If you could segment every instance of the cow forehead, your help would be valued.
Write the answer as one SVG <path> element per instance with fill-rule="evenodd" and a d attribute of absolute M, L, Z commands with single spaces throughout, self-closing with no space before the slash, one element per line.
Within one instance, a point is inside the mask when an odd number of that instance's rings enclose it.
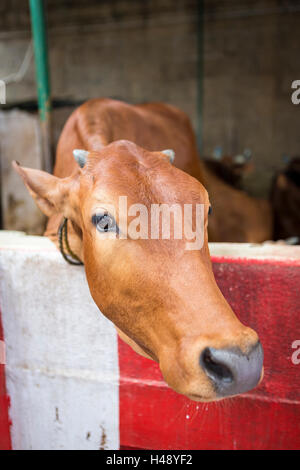
<path fill-rule="evenodd" d="M 103 173 L 107 173 L 108 176 L 116 174 L 129 176 L 143 174 L 143 171 L 149 170 L 154 167 L 161 166 L 165 163 L 164 159 L 157 154 L 150 152 L 139 147 L 132 143 L 126 144 L 120 144 L 119 142 L 105 146 L 100 152 L 90 152 L 87 162 L 85 166 L 85 171 L 91 174 L 96 178 L 100 178 Z"/>
<path fill-rule="evenodd" d="M 154 171 L 146 171 L 142 168 L 128 168 L 113 168 L 112 171 L 102 171 L 95 175 L 93 179 L 93 183 L 89 188 L 89 193 L 92 198 L 99 200 L 108 198 L 114 200 L 121 196 L 126 196 L 129 204 L 140 203 L 147 205 L 164 203 L 171 204 L 209 204 L 207 192 L 199 182 L 195 184 L 192 178 L 178 170 L 171 175 L 167 173 L 162 169 Z"/>
<path fill-rule="evenodd" d="M 111 144 L 99 152 L 91 152 L 84 173 L 89 175 L 88 182 L 89 192 L 92 196 L 98 199 L 105 195 L 114 197 L 126 195 L 133 203 L 178 203 L 187 204 L 200 203 L 209 204 L 208 195 L 202 184 L 187 174 L 173 166 L 157 153 L 147 151 L 131 143 L 121 141 L 115 144 Z M 121 153 L 121 164 L 120 161 L 120 151 Z"/>
<path fill-rule="evenodd" d="M 92 170 L 93 166 L 97 165 L 97 162 L 108 160 L 112 161 L 116 161 L 119 165 L 123 161 L 127 163 L 135 161 L 143 161 L 146 154 L 146 161 L 149 160 L 151 153 L 132 142 L 124 140 L 119 140 L 121 141 L 116 141 L 102 147 L 102 149 L 97 151 L 90 151 L 88 161 L 88 166 Z"/>

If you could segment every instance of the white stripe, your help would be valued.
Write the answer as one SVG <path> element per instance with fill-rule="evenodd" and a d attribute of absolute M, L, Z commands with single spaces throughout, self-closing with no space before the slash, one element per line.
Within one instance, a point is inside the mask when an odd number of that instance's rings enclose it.
<path fill-rule="evenodd" d="M 8 394 L 11 398 L 10 417 L 12 421 L 12 441 L 14 449 L 117 449 L 119 445 L 119 373 L 117 335 L 114 327 L 99 311 L 90 296 L 83 268 L 69 265 L 62 259 L 60 253 L 53 249 L 50 241 L 37 237 L 37 249 L 33 252 L 31 244 L 28 251 L 26 236 L 18 236 L 17 249 L 7 246 L 7 242 L 0 241 L 0 298 L 6 348 L 6 374 Z M 10 241 L 11 246 L 16 242 Z"/>

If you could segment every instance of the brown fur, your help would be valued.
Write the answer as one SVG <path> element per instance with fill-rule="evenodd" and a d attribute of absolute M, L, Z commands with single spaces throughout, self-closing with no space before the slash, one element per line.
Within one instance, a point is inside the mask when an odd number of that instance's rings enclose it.
<path fill-rule="evenodd" d="M 207 401 L 216 399 L 216 393 L 209 379 L 199 365 L 199 357 L 205 347 L 226 348 L 239 347 L 245 354 L 258 342 L 257 333 L 239 322 L 217 286 L 213 275 L 209 253 L 207 229 L 209 200 L 207 191 L 198 180 L 170 164 L 169 160 L 159 151 L 167 147 L 173 147 L 183 166 L 196 169 L 200 178 L 201 170 L 197 162 L 194 138 L 189 122 L 183 113 L 171 107 L 157 104 L 133 107 L 108 100 L 95 100 L 85 104 L 74 113 L 66 124 L 58 146 L 55 176 L 39 171 L 15 166 L 40 208 L 50 217 L 46 234 L 55 236 L 58 223 L 62 216 L 68 217 L 76 229 L 72 234 L 70 241 L 72 248 L 84 262 L 88 282 L 93 299 L 100 309 L 117 327 L 125 340 L 138 352 L 158 362 L 167 383 L 178 392 L 186 395 L 195 400 Z M 97 208 L 110 204 L 116 205 L 119 195 L 128 195 L 128 204 L 142 203 L 149 207 L 153 203 L 205 204 L 205 235 L 202 249 L 195 251 L 186 251 L 186 239 L 154 240 L 110 239 L 96 230 L 91 220 Z M 83 148 L 90 151 L 87 164 L 81 170 L 75 162 L 71 152 L 75 148 Z M 127 140 L 123 138 L 139 141 L 139 146 Z"/>
<path fill-rule="evenodd" d="M 170 148 L 174 149 L 176 155 L 174 165 L 197 179 L 204 184 L 209 193 L 213 211 L 210 218 L 209 235 L 210 241 L 223 242 L 249 242 L 258 243 L 272 238 L 272 212 L 269 202 L 251 197 L 244 192 L 231 187 L 214 174 L 205 163 L 200 161 L 198 155 L 195 136 L 189 119 L 185 113 L 173 106 L 161 103 L 152 103 L 137 105 L 130 105 L 126 103 L 109 99 L 95 99 L 87 102 L 78 108 L 68 120 L 62 133 L 58 146 L 54 174 L 61 177 L 69 175 L 76 166 L 72 154 L 73 148 L 83 148 L 89 150 L 97 150 L 114 141 L 125 139 L 133 142 L 146 150 L 155 151 Z M 58 223 L 58 219 L 49 221 L 47 234 L 56 234 Z"/>

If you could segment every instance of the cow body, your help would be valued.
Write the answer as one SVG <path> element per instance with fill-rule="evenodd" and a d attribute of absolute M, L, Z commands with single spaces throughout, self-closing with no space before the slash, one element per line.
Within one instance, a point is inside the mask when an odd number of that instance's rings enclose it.
<path fill-rule="evenodd" d="M 96 151 L 113 142 L 124 139 L 134 142 L 141 147 L 151 151 L 156 151 L 160 149 L 172 148 L 176 155 L 174 165 L 202 182 L 208 190 L 213 210 L 210 218 L 209 231 L 209 240 L 216 242 L 261 242 L 272 238 L 272 221 L 271 208 L 269 202 L 251 197 L 244 192 L 232 187 L 215 174 L 206 163 L 199 160 L 195 136 L 189 119 L 185 113 L 173 106 L 161 103 L 151 103 L 136 105 L 130 105 L 123 102 L 109 99 L 95 99 L 87 102 L 81 106 L 71 115 L 64 128 L 58 144 L 54 174 L 60 177 L 70 176 L 76 165 L 72 153 L 73 148 L 82 148 Z M 49 220 L 46 235 L 55 238 L 59 222 L 59 216 Z"/>
<path fill-rule="evenodd" d="M 114 323 L 124 340 L 141 354 L 158 362 L 166 382 L 176 391 L 198 401 L 216 400 L 250 390 L 258 384 L 263 374 L 263 351 L 256 332 L 240 323 L 215 282 L 209 253 L 207 228 L 210 203 L 208 193 L 200 181 L 203 177 L 197 155 L 195 140 L 189 121 L 184 114 L 172 107 L 160 104 L 133 106 L 109 100 L 92 100 L 75 111 L 66 124 L 59 141 L 54 176 L 42 171 L 14 166 L 41 210 L 50 218 L 46 234 L 55 239 L 59 222 L 64 218 L 69 221 L 69 244 L 72 250 L 84 264 L 87 279 L 92 297 L 102 313 Z M 201 208 L 203 216 L 201 220 L 202 244 L 195 249 L 188 249 L 190 239 L 184 230 L 197 224 L 198 217 L 194 214 L 187 224 L 179 216 L 172 219 L 185 226 L 180 237 L 175 236 L 175 223 L 167 239 L 160 233 L 152 238 L 152 221 L 150 237 L 135 236 L 136 232 L 129 231 L 133 214 L 120 209 L 120 200 L 125 197 L 130 209 L 141 207 L 149 214 L 156 205 L 175 206 L 183 211 L 186 206 Z M 170 163 L 170 153 L 162 150 L 172 147 L 179 157 L 177 164 L 198 177 L 193 177 Z"/>
<path fill-rule="evenodd" d="M 288 164 L 286 168 L 275 175 L 272 185 L 271 192 L 271 199 L 274 212 L 274 240 L 285 239 L 293 237 L 299 244 L 300 234 L 300 157 L 294 157 Z"/>

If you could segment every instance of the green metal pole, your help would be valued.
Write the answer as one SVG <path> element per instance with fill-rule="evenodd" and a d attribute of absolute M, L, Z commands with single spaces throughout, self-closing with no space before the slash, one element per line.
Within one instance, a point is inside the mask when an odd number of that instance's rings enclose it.
<path fill-rule="evenodd" d="M 203 151 L 203 99 L 204 95 L 203 91 L 204 71 L 204 0 L 198 0 L 197 25 L 197 134 L 198 148 L 201 156 Z"/>
<path fill-rule="evenodd" d="M 31 25 L 33 38 L 36 70 L 36 75 L 38 94 L 38 101 L 42 135 L 43 166 L 46 171 L 52 171 L 51 142 L 50 136 L 51 132 L 50 120 L 51 116 L 51 99 L 49 77 L 48 55 L 47 40 L 44 4 L 44 0 L 30 0 Z"/>

